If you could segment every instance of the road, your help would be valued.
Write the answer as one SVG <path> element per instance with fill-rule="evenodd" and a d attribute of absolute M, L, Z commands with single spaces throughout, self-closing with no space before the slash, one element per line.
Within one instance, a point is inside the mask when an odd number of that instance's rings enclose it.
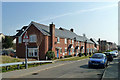
<path fill-rule="evenodd" d="M 100 68 L 92 69 L 88 68 L 88 59 L 80 61 L 74 61 L 69 64 L 68 64 L 61 66 L 49 69 L 44 70 L 39 72 L 30 74 L 31 75 L 24 76 L 21 78 L 96 78 L 100 79 L 104 70 L 105 69 L 98 69 Z M 66 61 L 63 62 L 66 63 L 68 63 L 68 61 L 64 62 Z M 62 61 L 58 63 L 63 63 Z"/>

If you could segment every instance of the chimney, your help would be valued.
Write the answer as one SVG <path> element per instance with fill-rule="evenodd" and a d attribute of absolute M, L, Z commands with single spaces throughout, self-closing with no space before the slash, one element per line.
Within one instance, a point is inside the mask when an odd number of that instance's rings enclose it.
<path fill-rule="evenodd" d="M 86 34 L 83 34 L 83 37 L 86 37 Z"/>
<path fill-rule="evenodd" d="M 51 41 L 51 50 L 54 51 L 54 45 L 55 41 L 54 43 L 55 39 L 55 24 L 54 26 L 53 21 L 51 25 L 50 23 L 50 29 Z"/>
<path fill-rule="evenodd" d="M 74 30 L 75 29 L 71 28 L 70 31 L 73 32 Z"/>

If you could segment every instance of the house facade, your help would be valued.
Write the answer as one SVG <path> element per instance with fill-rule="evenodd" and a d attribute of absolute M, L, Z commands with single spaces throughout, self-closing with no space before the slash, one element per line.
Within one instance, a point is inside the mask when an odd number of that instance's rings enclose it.
<path fill-rule="evenodd" d="M 55 28 L 55 25 L 53 23 L 48 26 L 34 22 L 32 21 L 28 26 L 24 26 L 22 29 L 18 30 L 17 29 L 18 33 L 16 35 L 16 55 L 19 57 L 24 58 L 25 56 L 25 50 L 26 50 L 25 46 L 25 42 L 23 38 L 24 35 L 27 31 L 28 37 L 29 35 L 29 40 L 27 46 L 27 51 L 28 55 L 27 53 L 28 58 L 38 58 L 39 56 L 39 59 L 44 59 L 47 57 L 45 56 L 47 51 L 51 50 L 55 52 L 55 57 L 59 58 L 66 55 L 78 55 L 78 53 L 90 53 L 94 52 L 94 43 L 88 39 L 84 34 L 84 36 L 76 35 L 78 34 L 74 33 L 74 29 L 72 29 L 68 30 L 60 27 L 59 29 Z"/>

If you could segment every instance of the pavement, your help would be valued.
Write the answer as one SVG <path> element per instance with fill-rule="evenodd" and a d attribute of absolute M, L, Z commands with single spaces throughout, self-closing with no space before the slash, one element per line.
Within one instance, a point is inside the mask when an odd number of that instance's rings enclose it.
<path fill-rule="evenodd" d="M 115 59 L 111 62 L 110 62 L 109 66 L 105 69 L 102 80 L 106 80 L 110 79 L 115 80 L 120 80 L 120 56 L 116 58 L 113 58 Z"/>

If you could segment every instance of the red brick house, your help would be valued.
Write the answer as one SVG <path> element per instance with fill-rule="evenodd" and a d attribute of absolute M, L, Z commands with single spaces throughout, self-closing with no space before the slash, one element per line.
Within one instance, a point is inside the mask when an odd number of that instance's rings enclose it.
<path fill-rule="evenodd" d="M 39 59 L 43 59 L 47 58 L 45 56 L 47 51 L 51 50 L 55 52 L 55 56 L 58 58 L 59 58 L 64 55 L 77 55 L 79 53 L 83 53 L 87 52 L 85 53 L 93 52 L 94 48 L 94 43 L 91 41 L 85 36 L 80 36 L 75 33 L 73 29 L 67 30 L 63 28 L 60 27 L 59 29 L 55 28 L 55 25 L 53 23 L 48 26 L 34 22 L 32 21 L 28 26 L 24 26 L 22 29 L 18 30 L 17 29 L 18 33 L 16 35 L 17 39 L 16 37 L 16 55 L 19 57 L 25 57 L 25 41 L 23 40 L 23 36 L 27 30 L 27 33 L 29 37 L 29 41 L 27 46 L 28 58 L 37 58 L 39 55 Z M 85 42 L 86 40 L 86 44 L 85 46 Z M 38 44 L 39 42 L 39 46 Z"/>

